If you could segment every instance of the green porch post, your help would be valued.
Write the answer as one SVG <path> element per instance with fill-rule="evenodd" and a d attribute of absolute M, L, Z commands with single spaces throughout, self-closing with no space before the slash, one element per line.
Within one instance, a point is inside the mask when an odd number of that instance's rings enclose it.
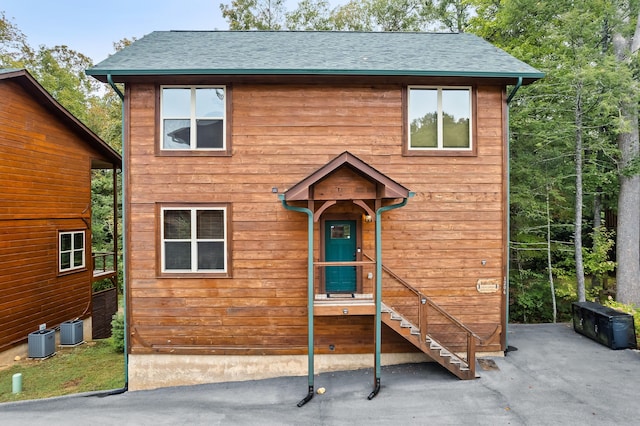
<path fill-rule="evenodd" d="M 382 286 L 382 250 L 381 221 L 382 213 L 405 206 L 409 198 L 404 198 L 401 203 L 380 207 L 376 212 L 375 238 L 376 238 L 376 276 L 375 307 L 376 311 L 375 318 L 375 366 L 374 389 L 368 397 L 369 400 L 373 399 L 378 393 L 380 389 L 381 365 L 380 359 L 381 357 L 381 308 Z M 409 197 L 413 197 L 416 193 L 409 192 Z"/>

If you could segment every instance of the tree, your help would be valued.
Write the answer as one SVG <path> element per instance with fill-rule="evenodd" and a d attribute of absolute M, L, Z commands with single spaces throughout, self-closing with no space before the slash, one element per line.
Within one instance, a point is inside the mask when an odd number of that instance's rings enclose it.
<path fill-rule="evenodd" d="M 220 8 L 223 18 L 227 19 L 230 30 L 282 30 L 284 23 L 284 0 L 232 0 L 230 5 L 220 3 Z"/>
<path fill-rule="evenodd" d="M 616 276 L 617 300 L 622 303 L 640 305 L 640 176 L 638 168 L 638 157 L 640 153 L 640 141 L 638 125 L 638 84 L 629 86 L 629 96 L 620 102 L 620 110 L 627 127 L 618 135 L 619 158 L 618 165 L 620 185 L 618 199 L 618 215 L 616 248 L 617 258 L 617 272 Z M 632 2 L 621 1 L 618 7 L 618 15 L 621 25 L 614 33 L 613 42 L 616 58 L 621 65 L 631 64 L 638 66 L 638 51 L 640 47 L 640 13 Z"/>
<path fill-rule="evenodd" d="M 0 68 L 21 68 L 25 58 L 31 57 L 33 53 L 26 40 L 26 36 L 20 31 L 18 27 L 7 18 L 4 11 L 0 11 Z"/>
<path fill-rule="evenodd" d="M 465 32 L 469 24 L 469 21 L 474 12 L 473 2 L 469 0 L 433 0 L 424 2 L 425 6 L 423 13 L 427 18 L 428 21 L 434 21 L 439 24 L 437 29 L 443 29 L 450 32 Z"/>
<path fill-rule="evenodd" d="M 621 120 L 619 116 L 620 99 L 634 104 L 636 85 L 632 78 L 631 68 L 613 56 L 610 40 L 615 29 L 625 28 L 620 19 L 616 19 L 614 2 L 607 0 L 562 1 L 545 3 L 524 0 L 495 2 L 488 0 L 475 1 L 477 15 L 471 22 L 470 28 L 491 41 L 546 72 L 545 79 L 533 86 L 521 90 L 513 105 L 514 146 L 526 150 L 532 141 L 521 137 L 524 129 L 531 128 L 536 130 L 526 132 L 531 138 L 541 141 L 534 145 L 541 155 L 540 160 L 563 159 L 562 166 L 570 164 L 565 160 L 573 157 L 571 173 L 568 168 L 556 168 L 549 177 L 555 182 L 554 186 L 567 195 L 574 194 L 574 206 L 569 206 L 573 211 L 573 225 L 574 261 L 564 265 L 574 269 L 579 300 L 584 300 L 583 234 L 593 234 L 583 220 L 583 212 L 594 206 L 598 206 L 597 194 L 612 181 L 611 171 L 618 151 L 612 142 L 631 123 L 637 123 L 637 118 Z M 540 168 L 540 162 L 519 163 L 521 154 L 513 152 L 513 188 L 518 191 L 522 182 L 530 182 L 533 175 L 538 175 L 546 169 Z M 535 113 L 528 106 L 527 97 L 535 97 Z M 571 179 L 574 183 L 573 191 L 559 182 Z M 555 206 L 550 214 L 560 218 L 559 206 Z M 584 197 L 593 197 L 593 203 L 584 203 Z M 636 212 L 634 227 L 638 228 L 638 216 Z M 515 195 L 514 200 L 528 202 Z M 522 189 L 528 192 L 532 186 L 528 185 Z M 639 239 L 633 237 L 637 249 Z M 514 222 L 517 227 L 521 221 L 517 218 Z M 566 215 L 562 221 L 568 224 Z M 535 8 L 536 14 L 528 13 Z"/>
<path fill-rule="evenodd" d="M 297 8 L 290 12 L 286 13 L 286 27 L 290 30 L 315 30 L 317 31 L 330 30 L 334 28 L 331 18 L 331 12 L 329 8 L 329 2 L 326 0 L 303 0 L 298 3 Z"/>

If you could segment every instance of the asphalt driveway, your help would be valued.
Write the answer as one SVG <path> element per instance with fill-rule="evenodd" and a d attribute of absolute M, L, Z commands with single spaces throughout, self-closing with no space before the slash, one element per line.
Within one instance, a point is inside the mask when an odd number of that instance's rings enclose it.
<path fill-rule="evenodd" d="M 0 404 L 0 425 L 246 425 L 358 425 L 362 424 L 437 425 L 640 425 L 640 352 L 636 350 L 612 350 L 575 333 L 569 324 L 546 324 L 542 325 L 511 325 L 509 331 L 509 345 L 517 349 L 502 357 L 482 361 L 478 368 L 481 378 L 473 381 L 460 381 L 435 363 L 383 367 L 380 393 L 372 400 L 366 400 L 373 387 L 372 369 L 320 374 L 315 379 L 316 388 L 325 387 L 326 393 L 318 395 L 299 409 L 295 404 L 307 394 L 307 377 L 289 377 L 256 381 L 224 383 L 131 392 L 108 396 L 99 396 L 86 394 L 42 400 Z"/>

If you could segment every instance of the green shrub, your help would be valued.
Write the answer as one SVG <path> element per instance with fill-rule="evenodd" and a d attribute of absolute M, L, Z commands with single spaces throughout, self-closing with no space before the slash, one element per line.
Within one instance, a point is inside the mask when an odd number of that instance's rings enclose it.
<path fill-rule="evenodd" d="M 119 312 L 114 314 L 111 322 L 112 330 L 112 334 L 110 339 L 110 343 L 113 349 L 117 352 L 124 352 L 125 346 L 124 337 L 125 337 L 124 314 Z"/>

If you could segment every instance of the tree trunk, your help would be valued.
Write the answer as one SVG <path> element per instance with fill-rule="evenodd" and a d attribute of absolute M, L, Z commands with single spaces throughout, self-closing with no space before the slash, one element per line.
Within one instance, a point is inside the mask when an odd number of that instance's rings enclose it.
<path fill-rule="evenodd" d="M 616 298 L 620 303 L 640 305 L 640 176 L 626 173 L 626 169 L 639 154 L 640 146 L 638 127 L 638 105 L 633 95 L 633 101 L 622 102 L 620 107 L 622 116 L 630 130 L 618 136 L 618 147 L 620 151 L 619 172 L 620 186 L 618 200 L 618 214 L 616 244 L 617 263 L 616 280 Z M 635 55 L 640 47 L 640 14 L 639 14 L 633 38 L 627 39 L 620 33 L 614 35 L 614 47 L 617 60 L 621 63 L 627 63 L 630 56 Z"/>
<path fill-rule="evenodd" d="M 547 228 L 547 252 L 548 272 L 551 294 L 552 299 L 553 317 L 553 323 L 557 323 L 557 306 L 556 299 L 552 265 L 551 248 L 551 227 L 550 210 L 549 191 L 549 187 L 547 184 L 546 199 Z"/>
<path fill-rule="evenodd" d="M 597 244 L 598 239 L 597 238 L 600 232 L 600 228 L 602 225 L 602 220 L 601 216 L 602 212 L 601 189 L 599 187 L 594 195 L 593 206 L 593 249 L 594 253 L 598 249 Z M 604 283 L 601 283 L 598 275 L 594 273 L 591 277 L 591 288 L 594 289 L 599 287 L 602 285 L 604 291 Z"/>
<path fill-rule="evenodd" d="M 581 94 L 582 88 L 579 82 L 576 90 L 575 111 L 575 123 L 576 129 L 575 152 L 575 162 L 576 182 L 575 205 L 574 240 L 576 271 L 578 301 L 583 303 L 586 299 L 585 286 L 584 268 L 582 248 L 582 220 L 583 198 L 582 168 L 583 164 L 583 139 Z"/>

